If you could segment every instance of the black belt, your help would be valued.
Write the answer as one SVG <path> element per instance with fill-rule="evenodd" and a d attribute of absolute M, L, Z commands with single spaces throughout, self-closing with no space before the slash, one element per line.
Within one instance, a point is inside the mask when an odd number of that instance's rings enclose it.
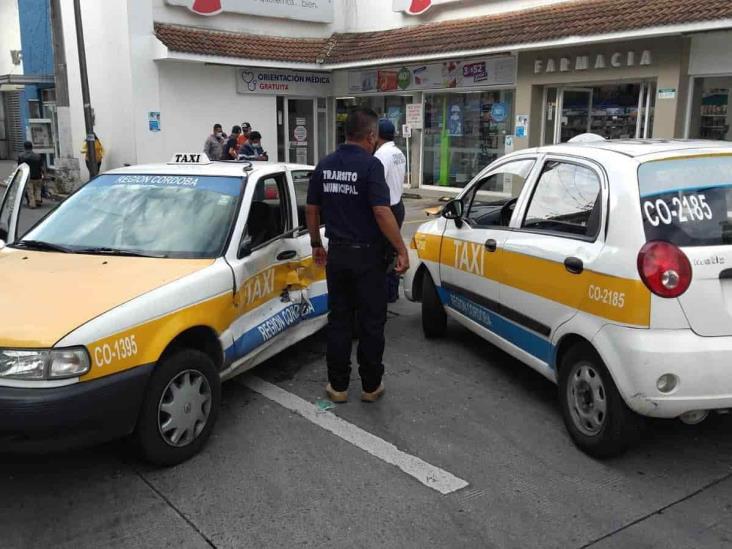
<path fill-rule="evenodd" d="M 358 249 L 362 249 L 375 248 L 383 244 L 378 242 L 370 243 L 348 241 L 344 241 L 331 239 L 328 242 L 329 247 L 340 247 Z"/>

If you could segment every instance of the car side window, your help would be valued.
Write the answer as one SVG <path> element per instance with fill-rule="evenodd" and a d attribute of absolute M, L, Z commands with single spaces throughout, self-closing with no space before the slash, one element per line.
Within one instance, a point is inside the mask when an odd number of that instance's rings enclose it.
<path fill-rule="evenodd" d="M 588 167 L 567 162 L 555 161 L 548 161 L 544 166 L 529 203 L 522 227 L 533 230 L 547 231 L 585 238 L 594 238 L 599 232 L 602 212 L 601 189 L 601 182 L 597 173 Z"/>
<path fill-rule="evenodd" d="M 259 179 L 254 190 L 253 196 L 248 215 L 245 232 L 243 238 L 249 241 L 250 248 L 256 248 L 261 245 L 287 233 L 292 230 L 292 218 L 289 205 L 287 190 L 286 177 L 284 173 L 263 176 Z"/>
<path fill-rule="evenodd" d="M 508 226 L 516 199 L 520 194 L 530 174 L 535 163 L 534 159 L 527 159 L 506 163 L 495 172 L 476 183 L 463 200 L 467 213 L 464 219 L 473 227 Z"/>
<path fill-rule="evenodd" d="M 306 226 L 305 210 L 307 199 L 307 194 L 310 178 L 313 172 L 312 170 L 294 170 L 291 171 L 296 201 L 298 217 L 298 225 L 297 229 L 304 229 Z"/>

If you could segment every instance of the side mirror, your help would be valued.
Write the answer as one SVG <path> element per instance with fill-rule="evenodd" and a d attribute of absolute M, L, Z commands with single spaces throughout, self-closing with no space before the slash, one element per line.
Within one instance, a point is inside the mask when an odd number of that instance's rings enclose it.
<path fill-rule="evenodd" d="M 247 257 L 252 254 L 252 246 L 250 237 L 246 237 L 241 241 L 237 255 L 238 259 L 241 259 Z"/>
<path fill-rule="evenodd" d="M 446 219 L 450 219 L 454 220 L 457 227 L 461 227 L 462 225 L 463 210 L 464 208 L 462 200 L 458 199 L 453 199 L 446 204 L 442 211 L 441 215 Z"/>

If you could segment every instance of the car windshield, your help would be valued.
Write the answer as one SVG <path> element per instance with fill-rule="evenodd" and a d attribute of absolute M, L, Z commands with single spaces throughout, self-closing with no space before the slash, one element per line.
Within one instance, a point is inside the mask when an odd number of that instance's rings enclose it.
<path fill-rule="evenodd" d="M 732 155 L 712 155 L 710 156 L 686 157 L 647 162 L 641 165 L 639 169 L 640 203 L 647 240 L 665 240 L 680 246 L 707 246 L 732 244 Z"/>
<path fill-rule="evenodd" d="M 61 248 L 68 252 L 137 255 L 184 258 L 212 258 L 222 255 L 233 221 L 244 182 L 241 177 L 202 176 L 106 174 L 93 180 L 64 202 L 51 214 L 22 238 L 16 245 L 42 249 Z"/>

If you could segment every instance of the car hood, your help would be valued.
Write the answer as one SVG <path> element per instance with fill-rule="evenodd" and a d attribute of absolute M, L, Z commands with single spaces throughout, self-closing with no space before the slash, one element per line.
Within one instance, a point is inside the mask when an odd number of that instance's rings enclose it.
<path fill-rule="evenodd" d="M 72 254 L 30 251 L 6 248 L 0 252 L 0 347 L 31 347 L 40 348 L 52 346 L 68 333 L 92 319 L 136 297 L 211 265 L 213 260 L 183 260 Z"/>

